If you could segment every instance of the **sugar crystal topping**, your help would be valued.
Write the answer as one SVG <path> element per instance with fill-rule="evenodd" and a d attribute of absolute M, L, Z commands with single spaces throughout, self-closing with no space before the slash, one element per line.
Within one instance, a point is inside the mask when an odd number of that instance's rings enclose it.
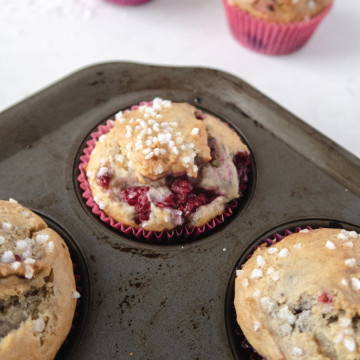
<path fill-rule="evenodd" d="M 170 101 L 156 98 L 150 103 L 144 103 L 137 107 L 117 114 L 115 124 L 113 129 L 119 138 L 121 146 L 126 147 L 128 160 L 132 163 L 136 176 L 140 182 L 145 183 L 151 180 L 157 180 L 163 174 L 186 172 L 191 177 L 197 177 L 198 172 L 197 159 L 201 162 L 211 161 L 210 150 L 207 143 L 205 124 L 195 116 L 195 108 L 187 104 L 174 104 Z M 151 159 L 154 165 L 148 164 Z"/>

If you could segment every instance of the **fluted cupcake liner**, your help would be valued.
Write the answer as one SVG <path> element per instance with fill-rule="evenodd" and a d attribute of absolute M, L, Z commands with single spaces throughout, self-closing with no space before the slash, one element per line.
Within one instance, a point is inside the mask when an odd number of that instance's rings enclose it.
<path fill-rule="evenodd" d="M 260 53 L 275 55 L 282 55 L 291 53 L 299 49 L 306 44 L 318 26 L 332 8 L 330 4 L 326 9 L 316 16 L 307 20 L 291 23 L 276 23 L 257 18 L 235 6 L 230 4 L 228 0 L 223 0 L 224 5 L 229 25 L 233 36 L 244 46 Z"/>

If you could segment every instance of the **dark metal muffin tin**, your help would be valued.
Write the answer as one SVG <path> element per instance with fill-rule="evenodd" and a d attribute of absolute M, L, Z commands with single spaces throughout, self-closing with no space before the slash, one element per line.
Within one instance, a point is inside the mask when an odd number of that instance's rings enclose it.
<path fill-rule="evenodd" d="M 68 359 L 224 359 L 242 358 L 226 332 L 232 332 L 225 319 L 229 310 L 226 301 L 227 286 L 240 257 L 255 240 L 272 229 L 286 227 L 288 223 L 302 222 L 311 226 L 315 219 L 360 224 L 360 161 L 242 81 L 228 74 L 210 69 L 158 67 L 127 63 L 109 63 L 94 66 L 80 71 L 0 114 L 0 199 L 15 198 L 22 204 L 46 216 L 50 225 L 67 234 L 66 241 L 72 244 L 82 273 L 82 295 L 78 322 L 59 358 Z M 142 243 L 125 237 L 103 223 L 86 208 L 77 180 L 79 159 L 84 142 L 93 129 L 117 111 L 158 96 L 175 101 L 186 101 L 229 122 L 243 136 L 252 151 L 253 163 L 251 185 L 242 207 L 228 223 L 205 237 L 192 243 L 173 245 L 154 245 Z"/>

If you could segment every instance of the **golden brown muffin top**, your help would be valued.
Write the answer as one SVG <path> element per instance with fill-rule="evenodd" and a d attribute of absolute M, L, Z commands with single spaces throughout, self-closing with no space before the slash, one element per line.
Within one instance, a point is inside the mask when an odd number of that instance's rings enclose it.
<path fill-rule="evenodd" d="M 284 23 L 298 22 L 310 19 L 321 13 L 328 6 L 334 1 L 332 0 L 228 0 L 229 3 L 249 13 L 258 18 L 266 20 L 271 22 Z"/>

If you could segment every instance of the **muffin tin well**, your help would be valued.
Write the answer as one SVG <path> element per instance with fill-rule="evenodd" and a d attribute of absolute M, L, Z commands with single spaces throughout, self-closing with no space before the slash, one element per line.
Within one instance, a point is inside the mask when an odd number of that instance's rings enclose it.
<path fill-rule="evenodd" d="M 101 226 L 107 227 L 119 234 L 133 240 L 154 244 L 171 245 L 187 243 L 203 238 L 217 231 L 239 216 L 241 212 L 245 209 L 252 196 L 255 186 L 256 172 L 255 159 L 251 152 L 251 148 L 241 133 L 218 115 L 211 114 L 230 126 L 233 131 L 237 132 L 242 141 L 246 144 L 250 151 L 250 163 L 248 167 L 248 176 L 247 187 L 241 199 L 231 201 L 226 207 L 223 215 L 216 217 L 216 226 L 202 226 L 200 234 L 184 227 L 180 227 L 169 232 L 151 232 L 139 230 L 135 236 L 131 228 L 125 226 L 124 232 L 120 226 L 115 228 L 106 221 L 102 221 L 101 217 L 94 214 L 91 207 L 88 204 L 88 200 L 84 198 L 85 191 L 80 187 L 81 183 L 86 177 L 85 171 L 80 169 L 81 164 L 88 151 L 89 141 L 92 142 L 94 134 L 99 134 L 99 130 L 108 124 L 109 121 L 115 121 L 115 116 L 113 114 L 94 127 L 86 136 L 79 148 L 75 157 L 73 177 L 74 177 L 75 191 L 78 197 L 80 203 L 89 217 L 90 217 Z M 200 103 L 202 99 L 196 98 L 193 101 L 193 105 Z M 205 114 L 210 112 L 205 109 L 195 106 Z M 124 111 L 131 108 L 131 103 L 128 107 L 117 110 Z M 191 235 L 186 235 L 189 230 Z"/>
<path fill-rule="evenodd" d="M 74 345 L 62 354 L 60 359 L 143 359 L 232 359 L 237 356 L 225 316 L 231 298 L 227 293 L 228 285 L 240 256 L 270 229 L 280 229 L 298 220 L 334 219 L 341 223 L 359 224 L 360 196 L 360 161 L 242 81 L 228 74 L 210 69 L 162 67 L 119 62 L 95 65 L 75 73 L 30 98 L 0 114 L 0 132 L 3 136 L 0 145 L 0 199 L 14 198 L 22 204 L 55 221 L 74 239 L 84 257 L 88 278 L 87 294 L 81 298 L 81 305 L 85 300 L 85 315 L 74 329 Z M 252 187 L 242 209 L 225 224 L 197 241 L 171 246 L 138 242 L 124 236 L 97 220 L 84 203 L 76 180 L 80 152 L 88 136 L 108 115 L 154 97 L 188 102 L 227 121 L 250 146 L 254 163 Z"/>

